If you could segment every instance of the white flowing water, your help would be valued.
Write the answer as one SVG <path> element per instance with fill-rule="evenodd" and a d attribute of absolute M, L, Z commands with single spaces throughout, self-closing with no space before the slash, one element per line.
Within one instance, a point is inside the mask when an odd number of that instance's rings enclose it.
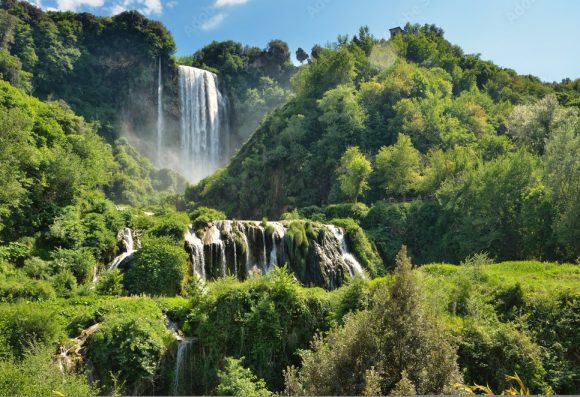
<path fill-rule="evenodd" d="M 237 221 L 225 220 L 211 223 L 200 239 L 191 227 L 186 234 L 186 249 L 189 253 L 193 271 L 204 280 L 214 279 L 231 274 L 243 280 L 257 273 L 262 274 L 270 272 L 274 265 L 287 265 L 295 272 L 298 265 L 292 256 L 286 256 L 287 233 L 288 223 L 282 222 L 268 222 L 268 228 L 255 221 Z M 365 277 L 365 273 L 360 263 L 349 251 L 344 229 L 331 225 L 326 225 L 327 233 L 320 233 L 315 237 L 309 237 L 311 250 L 307 258 L 310 274 L 300 276 L 310 278 L 299 281 L 307 283 L 312 281 L 330 289 L 337 288 L 347 279 L 357 276 Z M 241 244 L 246 247 L 243 252 L 239 249 Z M 271 229 L 271 235 L 267 233 L 265 229 Z"/>
<path fill-rule="evenodd" d="M 205 281 L 206 278 L 205 262 L 204 247 L 203 242 L 198 238 L 193 229 L 191 225 L 186 233 L 185 238 L 186 243 L 189 245 L 190 257 L 193 272 Z"/>
<path fill-rule="evenodd" d="M 163 103 L 163 86 L 162 63 L 161 58 L 159 58 L 158 73 L 158 92 L 157 115 L 157 145 L 156 160 L 158 165 L 162 164 L 164 137 L 164 126 Z"/>
<path fill-rule="evenodd" d="M 113 260 L 109 267 L 109 270 L 113 270 L 117 269 L 120 265 L 133 256 L 136 250 L 132 230 L 129 228 L 125 228 L 120 236 L 120 240 L 123 244 L 123 252 Z"/>
<path fill-rule="evenodd" d="M 344 230 L 333 225 L 327 225 L 327 227 L 333 234 L 338 241 L 343 259 L 348 266 L 351 277 L 353 277 L 356 275 L 364 276 L 364 272 L 361 265 L 353 255 L 349 252 L 344 232 Z"/>
<path fill-rule="evenodd" d="M 229 119 L 227 98 L 220 93 L 218 83 L 218 77 L 213 73 L 201 69 L 185 66 L 179 66 L 179 90 L 181 117 L 180 148 L 180 172 L 191 181 L 195 182 L 211 174 L 222 165 L 228 154 L 227 140 Z"/>

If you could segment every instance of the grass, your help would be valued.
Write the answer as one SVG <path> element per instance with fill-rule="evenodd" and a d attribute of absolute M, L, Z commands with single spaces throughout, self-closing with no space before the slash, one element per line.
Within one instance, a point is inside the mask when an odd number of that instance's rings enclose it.
<path fill-rule="evenodd" d="M 570 290 L 571 292 L 580 290 L 580 266 L 571 264 L 562 264 L 531 261 L 514 261 L 485 265 L 475 268 L 468 268 L 460 266 L 445 264 L 436 264 L 424 266 L 420 270 L 426 277 L 428 284 L 440 285 L 456 281 L 462 276 L 472 279 L 476 277 L 478 282 L 474 283 L 474 287 L 490 290 L 494 290 L 511 287 L 519 283 L 525 293 L 532 297 L 538 297 L 560 293 Z"/>

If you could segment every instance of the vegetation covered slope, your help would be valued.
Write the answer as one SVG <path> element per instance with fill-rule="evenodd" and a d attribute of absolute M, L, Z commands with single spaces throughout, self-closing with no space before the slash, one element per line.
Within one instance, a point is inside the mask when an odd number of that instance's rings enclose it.
<path fill-rule="evenodd" d="M 358 220 L 373 237 L 385 260 L 392 265 L 395 254 L 402 243 L 408 244 L 410 254 L 420 263 L 435 261 L 457 261 L 474 252 L 485 251 L 500 259 L 542 258 L 573 261 L 580 256 L 578 237 L 580 163 L 578 153 L 580 123 L 575 99 L 578 95 L 577 86 L 568 81 L 558 85 L 546 84 L 531 76 L 522 76 L 467 54 L 444 39 L 442 31 L 434 26 L 407 25 L 403 33 L 387 41 L 374 39 L 365 28 L 351 40 L 342 37 L 331 48 L 318 48 L 309 62 L 292 78 L 293 96 L 287 104 L 266 117 L 254 135 L 226 167 L 189 190 L 186 195 L 190 200 L 215 206 L 234 217 L 277 216 L 296 208 L 300 215 L 320 220 L 328 219 L 329 205 L 356 201 L 370 208 L 362 211 L 343 209 L 348 212 L 359 212 Z"/>
<path fill-rule="evenodd" d="M 2 0 L 0 11 L 0 72 L 5 80 L 23 88 L 41 98 L 54 98 L 64 100 L 79 114 L 91 121 L 100 121 L 100 132 L 111 140 L 120 136 L 121 121 L 127 116 L 134 125 L 140 125 L 137 121 L 148 117 L 150 108 L 141 109 L 131 96 L 139 95 L 141 104 L 155 103 L 158 60 L 162 57 L 166 72 L 171 69 L 171 57 L 176 49 L 173 39 L 167 30 L 161 23 L 147 19 L 137 12 L 125 12 L 113 17 L 97 17 L 88 13 L 56 12 L 45 12 L 27 2 L 14 0 Z"/>

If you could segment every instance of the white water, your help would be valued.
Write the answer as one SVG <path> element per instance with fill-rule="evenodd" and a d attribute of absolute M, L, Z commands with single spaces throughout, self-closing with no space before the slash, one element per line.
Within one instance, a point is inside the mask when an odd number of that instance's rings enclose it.
<path fill-rule="evenodd" d="M 163 103 L 163 94 L 162 63 L 161 58 L 159 58 L 158 75 L 158 89 L 157 124 L 157 145 L 156 160 L 158 165 L 162 164 L 163 148 L 164 126 Z"/>
<path fill-rule="evenodd" d="M 228 122 L 229 118 L 227 100 L 219 91 L 217 76 L 210 72 L 196 68 L 184 66 L 179 66 L 179 90 L 181 117 L 180 152 L 179 171 L 192 182 L 196 182 L 212 173 L 222 165 L 227 156 L 227 146 Z"/>
<path fill-rule="evenodd" d="M 192 262 L 192 266 L 194 273 L 204 280 L 206 279 L 205 261 L 204 248 L 203 242 L 197 236 L 191 225 L 186 233 L 185 238 L 186 242 L 190 245 L 190 257 Z"/>
<path fill-rule="evenodd" d="M 195 273 L 205 280 L 231 274 L 244 279 L 253 274 L 258 273 L 264 274 L 270 272 L 274 265 L 284 265 L 288 259 L 285 255 L 287 225 L 280 222 L 269 222 L 269 227 L 273 228 L 272 236 L 266 236 L 266 230 L 259 222 L 251 221 L 236 221 L 227 220 L 215 222 L 206 229 L 202 238 L 198 238 L 192 228 L 186 234 L 187 249 L 190 254 L 190 262 Z M 366 276 L 359 262 L 349 251 L 344 229 L 331 225 L 326 225 L 329 232 L 322 241 L 315 242 L 320 262 L 328 269 L 336 269 L 341 266 L 349 277 Z M 240 237 L 244 241 L 245 253 L 241 253 L 237 242 Z M 328 284 L 331 289 L 337 286 L 335 279 Z"/>
<path fill-rule="evenodd" d="M 123 252 L 113 260 L 109 267 L 109 270 L 115 270 L 123 263 L 131 257 L 132 257 L 136 250 L 135 247 L 135 243 L 133 237 L 133 231 L 129 228 L 125 228 L 120 236 L 120 240 L 122 241 L 123 245 L 124 252 Z"/>
<path fill-rule="evenodd" d="M 350 252 L 349 252 L 345 237 L 344 230 L 333 225 L 327 225 L 327 227 L 333 234 L 338 241 L 340 246 L 341 253 L 344 260 L 348 266 L 351 277 L 353 277 L 356 275 L 364 276 L 364 272 L 362 266 Z"/>

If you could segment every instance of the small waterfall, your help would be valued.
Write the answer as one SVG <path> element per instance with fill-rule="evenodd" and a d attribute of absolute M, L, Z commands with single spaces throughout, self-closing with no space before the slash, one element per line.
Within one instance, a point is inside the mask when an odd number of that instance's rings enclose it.
<path fill-rule="evenodd" d="M 266 238 L 266 233 L 265 228 L 261 227 L 260 226 L 261 235 L 262 235 L 263 255 L 263 266 L 262 268 L 265 273 L 269 270 L 269 260 L 267 255 Z"/>
<path fill-rule="evenodd" d="M 348 266 L 351 278 L 357 275 L 364 276 L 364 272 L 362 266 L 350 252 L 349 252 L 344 232 L 344 230 L 333 225 L 327 225 L 327 228 L 330 230 L 337 240 L 339 244 L 342 256 L 344 260 Z"/>
<path fill-rule="evenodd" d="M 192 368 L 191 367 L 191 348 L 193 345 L 193 339 L 185 337 L 176 322 L 172 321 L 169 317 L 165 316 L 166 328 L 173 333 L 174 336 L 177 341 L 177 347 L 172 386 L 172 392 L 174 396 L 185 395 L 189 395 L 188 391 L 191 385 Z"/>
<path fill-rule="evenodd" d="M 185 66 L 179 66 L 179 88 L 181 120 L 180 144 L 181 148 L 180 171 L 191 181 L 197 181 L 209 175 L 222 165 L 228 154 L 227 140 L 229 120 L 229 108 L 227 99 L 219 91 L 217 75 L 201 69 Z"/>
<path fill-rule="evenodd" d="M 123 252 L 112 261 L 109 267 L 109 270 L 114 270 L 127 261 L 131 259 L 134 254 L 136 250 L 135 244 L 133 236 L 133 232 L 130 228 L 126 228 L 119 233 L 118 239 L 122 243 L 123 247 Z"/>
<path fill-rule="evenodd" d="M 204 245 L 202 241 L 197 236 L 191 225 L 190 226 L 185 236 L 186 251 L 190 254 L 190 259 L 192 267 L 193 272 L 197 275 L 204 280 L 206 279 L 206 268 L 204 250 Z"/>
<path fill-rule="evenodd" d="M 159 57 L 158 74 L 158 89 L 157 112 L 157 147 L 156 160 L 158 165 L 160 165 L 162 161 L 162 150 L 164 142 L 164 126 L 163 103 L 163 89 L 162 62 L 161 57 Z"/>
<path fill-rule="evenodd" d="M 188 395 L 187 389 L 191 382 L 191 379 L 187 379 L 192 376 L 193 370 L 191 367 L 191 349 L 193 345 L 193 339 L 183 338 L 178 341 L 176 359 L 173 382 L 173 395 L 177 396 L 182 395 Z"/>

